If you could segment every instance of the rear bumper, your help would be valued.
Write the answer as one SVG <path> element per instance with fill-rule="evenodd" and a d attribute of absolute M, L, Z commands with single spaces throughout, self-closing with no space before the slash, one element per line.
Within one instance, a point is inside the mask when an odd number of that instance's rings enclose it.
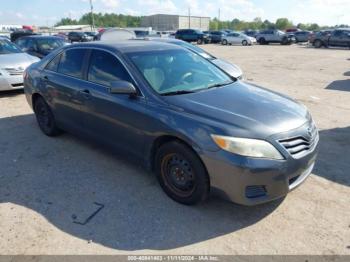
<path fill-rule="evenodd" d="M 212 188 L 231 201 L 239 204 L 251 206 L 271 201 L 285 196 L 290 192 L 302 184 L 312 172 L 317 156 L 317 145 L 314 150 L 303 158 L 297 159 L 290 158 L 282 160 L 256 159 L 235 155 L 225 151 L 221 150 L 217 152 L 206 152 L 201 156 L 209 174 Z"/>

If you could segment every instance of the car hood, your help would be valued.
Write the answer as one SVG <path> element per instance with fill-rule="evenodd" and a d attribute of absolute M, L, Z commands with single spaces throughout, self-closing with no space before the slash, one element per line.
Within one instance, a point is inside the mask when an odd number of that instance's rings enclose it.
<path fill-rule="evenodd" d="M 17 68 L 21 67 L 24 69 L 28 67 L 32 63 L 40 61 L 41 60 L 33 56 L 29 55 L 25 53 L 16 53 L 14 54 L 6 54 L 0 55 L 0 69 L 7 68 Z"/>
<path fill-rule="evenodd" d="M 307 122 L 309 118 L 309 114 L 306 108 L 297 102 L 283 95 L 249 84 L 239 81 L 221 88 L 211 89 L 190 94 L 172 96 L 164 97 L 167 103 L 187 113 L 199 116 L 210 121 L 225 125 L 227 130 L 230 130 L 237 135 L 242 131 L 242 136 L 259 137 L 266 137 L 291 130 L 301 126 Z"/>
<path fill-rule="evenodd" d="M 212 62 L 221 69 L 227 73 L 235 78 L 241 78 L 243 74 L 242 70 L 236 65 L 228 62 L 224 60 L 220 59 L 213 59 Z"/>

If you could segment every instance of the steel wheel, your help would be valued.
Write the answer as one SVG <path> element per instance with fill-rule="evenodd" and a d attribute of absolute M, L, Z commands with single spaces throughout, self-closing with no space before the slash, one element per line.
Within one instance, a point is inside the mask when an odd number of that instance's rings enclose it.
<path fill-rule="evenodd" d="M 182 197 L 186 197 L 190 196 L 193 192 L 195 188 L 195 176 L 194 171 L 188 161 L 182 156 L 178 154 L 169 154 L 163 158 L 161 166 L 161 173 L 164 178 L 165 182 L 171 191 L 177 195 Z"/>

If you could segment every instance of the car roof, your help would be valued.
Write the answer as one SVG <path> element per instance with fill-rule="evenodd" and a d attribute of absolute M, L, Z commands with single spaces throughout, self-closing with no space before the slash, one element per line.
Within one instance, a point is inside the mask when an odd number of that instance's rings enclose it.
<path fill-rule="evenodd" d="M 114 42 L 102 41 L 98 41 L 71 45 L 66 47 L 66 49 L 69 49 L 77 47 L 92 48 L 103 48 L 111 50 L 116 50 L 122 53 L 136 52 L 151 51 L 159 51 L 179 49 L 184 49 L 180 47 L 170 43 L 154 41 L 140 40 L 137 41 L 133 40 L 124 40 L 122 41 Z"/>
<path fill-rule="evenodd" d="M 62 38 L 56 36 L 52 36 L 36 35 L 29 35 L 21 37 L 19 39 L 29 38 L 34 39 L 32 38 L 37 39 L 45 39 L 43 38 L 50 39 L 58 39 L 62 40 Z"/>

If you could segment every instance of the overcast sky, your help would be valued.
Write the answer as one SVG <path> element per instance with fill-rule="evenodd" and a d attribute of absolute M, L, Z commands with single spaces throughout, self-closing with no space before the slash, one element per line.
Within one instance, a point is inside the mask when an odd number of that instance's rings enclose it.
<path fill-rule="evenodd" d="M 316 23 L 323 25 L 350 24 L 350 0 L 93 0 L 95 12 L 110 13 L 120 13 L 134 15 L 146 15 L 159 13 L 187 15 L 189 6 L 191 9 L 191 14 L 204 16 L 217 17 L 219 8 L 221 8 L 221 20 L 231 20 L 235 18 L 246 20 L 250 20 L 260 16 L 263 20 L 268 19 L 273 22 L 279 17 L 286 17 L 290 19 L 295 23 Z M 0 24 L 11 24 L 48 25 L 52 25 L 58 21 L 63 17 L 79 18 L 82 14 L 89 11 L 89 0 L 1 0 L 0 19 Z"/>

